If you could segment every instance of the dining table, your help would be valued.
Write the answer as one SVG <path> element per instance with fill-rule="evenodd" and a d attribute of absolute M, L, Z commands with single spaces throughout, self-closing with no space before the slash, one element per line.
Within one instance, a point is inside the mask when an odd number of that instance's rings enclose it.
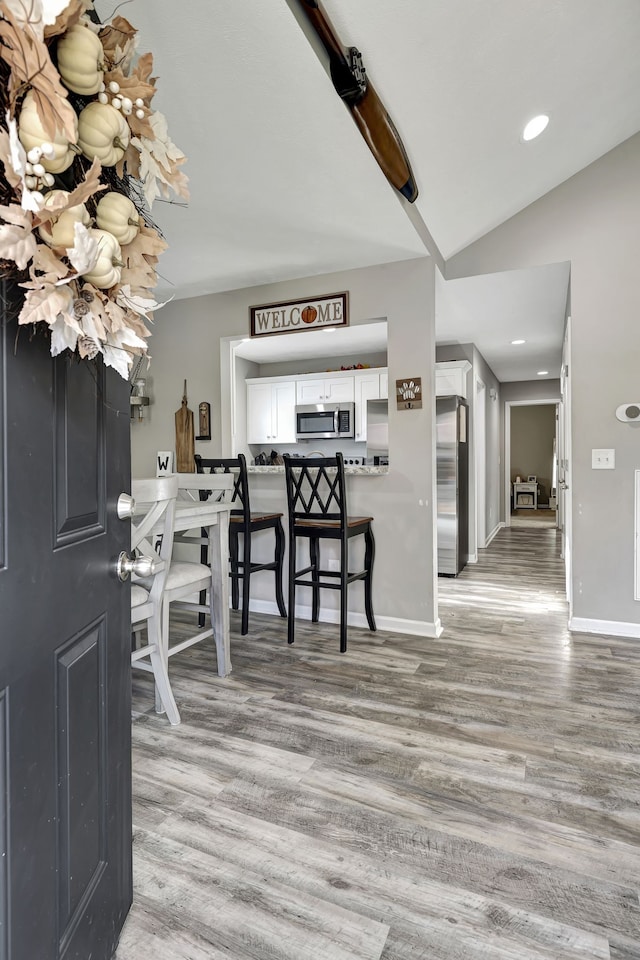
<path fill-rule="evenodd" d="M 231 672 L 229 621 L 229 516 L 232 504 L 224 499 L 233 488 L 233 474 L 202 474 L 178 473 L 179 489 L 176 505 L 174 531 L 174 544 L 200 545 L 202 541 L 202 532 L 206 531 L 211 571 L 211 581 L 209 607 L 211 621 L 210 626 L 198 631 L 193 635 L 169 646 L 163 653 L 168 658 L 195 644 L 213 636 L 216 647 L 218 676 L 225 677 Z M 181 604 L 195 611 L 201 609 L 198 604 Z M 207 494 L 207 499 L 200 499 L 203 494 Z"/>

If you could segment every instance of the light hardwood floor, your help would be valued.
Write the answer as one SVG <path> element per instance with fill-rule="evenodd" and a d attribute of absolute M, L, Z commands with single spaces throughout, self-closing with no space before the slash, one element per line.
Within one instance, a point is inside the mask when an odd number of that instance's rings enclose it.
<path fill-rule="evenodd" d="M 638 960 L 640 956 L 640 641 L 568 634 L 556 530 L 513 529 L 502 531 L 487 551 L 456 580 L 441 579 L 440 613 L 446 630 L 439 640 L 351 629 L 348 654 L 339 656 L 337 626 L 300 624 L 293 648 L 286 644 L 286 621 L 252 614 L 249 637 L 240 638 L 237 614 L 232 614 L 233 675 L 222 680 L 215 675 L 213 647 L 192 648 L 170 661 L 171 678 L 184 723 L 175 729 L 149 710 L 152 696 L 146 677 L 135 677 L 133 738 L 135 901 L 116 960 L 465 960 Z"/>

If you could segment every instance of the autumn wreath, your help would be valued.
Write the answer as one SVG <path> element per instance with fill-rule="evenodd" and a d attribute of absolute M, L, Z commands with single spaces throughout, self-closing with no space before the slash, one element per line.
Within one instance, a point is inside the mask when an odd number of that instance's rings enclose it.
<path fill-rule="evenodd" d="M 157 259 L 167 245 L 148 214 L 157 196 L 188 198 L 187 179 L 179 167 L 186 159 L 169 138 L 165 117 L 150 106 L 155 90 L 152 54 L 137 55 L 136 31 L 123 16 L 99 23 L 91 0 L 0 0 L 0 160 L 4 168 L 0 176 L 0 275 L 16 277 L 25 291 L 18 320 L 21 325 L 48 324 L 53 357 L 67 349 L 91 360 L 99 354 L 126 379 L 134 359 L 147 352 L 148 322 L 159 305 L 154 298 Z"/>

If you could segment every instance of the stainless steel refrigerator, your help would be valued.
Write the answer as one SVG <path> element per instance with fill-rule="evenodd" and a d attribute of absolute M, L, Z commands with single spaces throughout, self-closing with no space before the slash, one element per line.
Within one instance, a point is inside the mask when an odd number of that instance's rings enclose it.
<path fill-rule="evenodd" d="M 465 400 L 458 396 L 436 397 L 437 509 L 438 563 L 438 575 L 457 576 L 467 563 L 468 551 L 468 406 Z"/>

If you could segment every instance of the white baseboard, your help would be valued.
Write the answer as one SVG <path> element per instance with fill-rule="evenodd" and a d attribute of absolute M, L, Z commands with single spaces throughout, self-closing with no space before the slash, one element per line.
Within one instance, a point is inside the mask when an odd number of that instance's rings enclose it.
<path fill-rule="evenodd" d="M 477 552 L 476 552 L 472 554 L 468 554 L 467 559 L 467 563 L 470 564 L 477 564 L 478 562 L 478 556 Z"/>
<path fill-rule="evenodd" d="M 495 527 L 492 532 L 488 535 L 486 539 L 485 548 L 488 547 L 499 531 L 505 527 L 505 523 L 501 520 Z"/>
<path fill-rule="evenodd" d="M 609 636 L 625 638 L 636 638 L 640 639 L 640 623 L 592 619 L 586 618 L 572 617 L 569 621 L 569 630 L 576 633 L 599 634 Z"/>
<path fill-rule="evenodd" d="M 437 638 L 441 636 L 443 629 L 439 617 L 435 622 L 419 621 L 393 617 L 381 616 L 376 614 L 375 618 L 378 629 L 410 635 Z M 253 598 L 250 602 L 250 610 L 259 613 L 279 616 L 279 611 L 275 602 Z M 369 629 L 365 613 L 350 612 L 348 618 L 348 625 Z M 339 624 L 339 611 L 320 609 L 320 622 Z M 296 618 L 310 621 L 312 614 L 311 606 L 301 605 L 296 605 Z"/>

